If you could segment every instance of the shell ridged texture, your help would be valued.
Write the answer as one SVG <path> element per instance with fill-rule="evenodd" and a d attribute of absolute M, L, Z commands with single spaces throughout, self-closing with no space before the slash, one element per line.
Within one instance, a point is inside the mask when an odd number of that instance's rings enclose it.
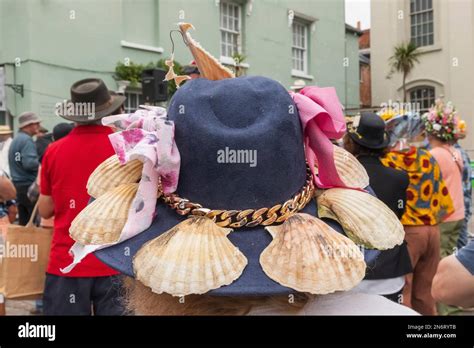
<path fill-rule="evenodd" d="M 339 175 L 341 179 L 348 187 L 355 188 L 359 188 L 363 189 L 369 185 L 369 177 L 365 169 L 359 161 L 349 152 L 342 148 L 338 146 L 334 146 L 334 156 L 336 168 Z"/>
<path fill-rule="evenodd" d="M 340 223 L 346 233 L 353 241 L 366 247 L 382 250 L 390 249 L 402 243 L 404 238 L 404 231 L 403 226 L 395 214 L 381 201 L 368 193 L 356 190 L 337 188 L 332 188 L 325 191 L 317 197 L 319 218 L 326 217 L 335 219 Z"/>
<path fill-rule="evenodd" d="M 191 294 L 201 294 L 231 283 L 240 276 L 247 264 L 247 258 L 228 240 L 227 235 L 231 230 L 217 226 L 212 220 L 204 217 L 192 217 L 177 225 L 165 233 L 145 244 L 135 255 L 133 263 L 136 278 L 156 293 L 167 293 L 177 297 Z"/>
<path fill-rule="evenodd" d="M 270 278 L 283 285 L 301 292 L 306 292 L 314 294 L 325 294 L 340 291 L 348 290 L 356 286 L 364 278 L 366 267 L 362 253 L 356 245 L 349 239 L 336 231 L 319 219 L 307 214 L 299 213 L 289 218 L 284 224 L 277 226 L 270 226 L 265 228 L 273 235 L 273 240 L 260 256 L 260 262 L 264 271 Z"/>
<path fill-rule="evenodd" d="M 97 167 L 88 179 L 87 188 L 88 193 L 91 197 L 97 198 L 114 188 L 120 185 L 130 183 L 136 183 L 140 178 L 142 173 L 143 163 L 138 160 L 132 160 L 123 165 L 119 161 L 117 155 L 113 155 L 106 160 Z"/>
<path fill-rule="evenodd" d="M 138 184 L 133 183 L 131 184 L 123 184 L 108 192 L 102 195 L 82 210 L 76 217 L 71 224 L 69 231 L 72 238 L 76 241 L 84 245 L 97 245 L 115 242 L 119 239 L 122 230 L 126 223 L 129 210 L 138 188 Z"/>

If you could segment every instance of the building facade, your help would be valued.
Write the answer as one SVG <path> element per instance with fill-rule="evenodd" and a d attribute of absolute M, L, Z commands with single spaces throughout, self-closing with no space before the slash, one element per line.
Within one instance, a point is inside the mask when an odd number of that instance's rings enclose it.
<path fill-rule="evenodd" d="M 360 107 L 360 100 L 359 91 L 360 87 L 359 80 L 359 39 L 362 33 L 359 29 L 346 24 L 346 44 L 345 42 L 346 49 L 345 53 L 346 57 L 345 64 L 345 83 L 346 89 L 344 94 L 346 99 L 341 102 L 345 105 L 346 114 L 355 114 Z"/>
<path fill-rule="evenodd" d="M 474 107 L 474 90 L 471 86 L 474 78 L 474 2 L 470 0 L 445 1 L 441 0 L 371 0 L 371 58 L 372 80 L 372 95 L 374 106 L 390 101 L 402 101 L 402 78 L 400 74 L 394 74 L 391 79 L 387 79 L 390 70 L 388 62 L 395 45 L 405 42 L 412 41 L 417 45 L 420 52 L 419 62 L 407 79 L 407 101 L 419 104 L 423 112 L 438 98 L 453 102 L 458 109 L 460 117 L 466 120 L 469 129 L 471 129 Z M 468 133 L 467 139 L 463 141 L 463 146 L 474 155 L 474 137 Z"/>
<path fill-rule="evenodd" d="M 177 29 L 176 22 L 191 22 L 197 30 L 192 34 L 207 50 L 225 64 L 234 65 L 233 56 L 237 53 L 246 56 L 242 66 L 244 74 L 269 76 L 289 88 L 296 79 L 304 79 L 307 85 L 334 86 L 342 103 L 346 105 L 359 98 L 358 82 L 353 80 L 348 88 L 347 58 L 350 54 L 346 42 L 344 0 L 94 0 L 0 0 L 0 67 L 4 68 L 6 87 L 6 97 L 3 114 L 4 122 L 15 124 L 15 116 L 27 110 L 37 111 L 48 129 L 61 120 L 54 115 L 56 103 L 68 98 L 71 83 L 86 77 L 101 77 L 112 91 L 118 87 L 112 76 L 117 62 L 131 62 L 145 64 L 169 57 L 171 53 L 170 29 Z M 176 32 L 173 36 L 175 47 L 175 59 L 184 65 L 193 58 Z M 128 89 L 126 109 L 132 111 L 141 101 L 140 90 Z M 5 117 L 5 110 L 9 111 L 14 117 Z"/>

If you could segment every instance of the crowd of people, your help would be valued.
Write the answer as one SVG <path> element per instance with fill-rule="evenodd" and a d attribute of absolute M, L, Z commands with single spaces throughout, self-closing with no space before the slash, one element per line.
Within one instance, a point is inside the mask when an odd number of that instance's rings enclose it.
<path fill-rule="evenodd" d="M 404 244 L 380 253 L 375 267 L 368 270 L 365 278 L 354 291 L 358 293 L 381 295 L 394 302 L 403 304 L 424 315 L 447 314 L 457 306 L 474 307 L 474 242 L 469 242 L 469 220 L 472 213 L 470 159 L 458 141 L 465 136 L 465 131 L 452 106 L 438 101 L 425 117 L 408 112 L 385 120 L 375 113 L 366 113 L 350 118 L 342 146 L 356 157 L 367 171 L 370 179 L 370 190 L 394 212 L 404 226 L 405 238 Z M 115 153 L 108 139 L 115 129 L 101 124 L 102 117 L 123 113 L 124 96 L 110 92 L 102 80 L 91 78 L 75 82 L 71 88 L 71 103 L 94 102 L 97 111 L 93 116 L 81 114 L 60 114 L 67 122 L 57 124 L 51 133 L 41 125 L 41 119 L 33 112 L 25 112 L 18 117 L 18 132 L 13 138 L 13 131 L 7 126 L 0 126 L 0 226 L 3 230 L 11 223 L 27 224 L 37 203 L 40 216 L 37 221 L 42 227 L 54 229 L 43 299 L 45 303 L 37 302 L 38 311 L 48 315 L 120 315 L 126 312 L 121 296 L 121 278 L 119 273 L 91 254 L 66 275 L 60 269 L 71 262 L 70 250 L 74 243 L 69 234 L 70 224 L 91 199 L 86 190 L 87 180 L 97 166 Z M 193 78 L 198 78 L 199 72 L 194 64 L 188 69 Z M 305 87 L 304 81 L 291 87 L 295 92 Z"/>
<path fill-rule="evenodd" d="M 18 133 L 13 137 L 13 132 L 9 126 L 0 127 L 0 163 L 2 172 L 0 214 L 0 225 L 4 232 L 9 223 L 17 222 L 21 225 L 27 225 L 36 203 L 40 214 L 37 223 L 45 228 L 54 228 L 43 301 L 37 301 L 37 307 L 34 313 L 88 315 L 93 310 L 95 314 L 121 314 L 123 311 L 117 299 L 118 295 L 111 290 L 118 287 L 110 287 L 117 272 L 104 265 L 92 255 L 65 278 L 60 270 L 69 259 L 69 250 L 74 242 L 69 236 L 68 229 L 75 216 L 87 205 L 89 198 L 85 188 L 88 177 L 99 164 L 112 155 L 113 151 L 108 138 L 113 129 L 101 125 L 100 119 L 105 116 L 122 112 L 125 97 L 110 93 L 101 79 L 87 79 L 76 82 L 71 88 L 72 102 L 103 100 L 107 107 L 95 113 L 96 118 L 82 117 L 73 118 L 78 115 L 65 115 L 68 122 L 58 123 L 51 132 L 41 126 L 41 119 L 33 112 L 25 112 L 18 116 Z M 68 121 L 72 117 L 75 123 Z M 74 294 L 74 302 L 70 299 Z"/>
<path fill-rule="evenodd" d="M 459 120 L 451 104 L 444 105 L 439 99 L 426 115 L 407 113 L 385 120 L 377 114 L 363 113 L 351 122 L 344 144 L 345 148 L 356 156 L 366 169 L 370 178 L 370 184 L 379 199 L 385 202 L 399 217 L 405 229 L 405 243 L 400 247 L 382 253 L 377 268 L 382 268 L 376 286 L 371 286 L 372 291 L 391 298 L 395 295 L 397 301 L 425 315 L 447 314 L 457 310 L 454 306 L 469 308 L 474 305 L 473 257 L 474 242 L 468 242 L 469 221 L 471 216 L 471 170 L 469 157 L 458 141 L 466 136 L 463 120 Z"/>

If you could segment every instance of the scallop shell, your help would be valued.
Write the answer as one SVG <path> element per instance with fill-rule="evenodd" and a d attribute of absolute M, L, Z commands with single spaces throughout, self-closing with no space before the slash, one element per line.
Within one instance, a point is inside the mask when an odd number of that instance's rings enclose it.
<path fill-rule="evenodd" d="M 369 186 L 369 177 L 365 169 L 361 163 L 351 153 L 344 149 L 338 146 L 334 146 L 334 156 L 336 168 L 339 175 L 342 181 L 344 182 L 346 186 L 353 188 L 363 188 Z"/>
<path fill-rule="evenodd" d="M 321 220 L 308 214 L 299 213 L 289 218 L 282 225 L 265 227 L 272 234 L 273 240 L 260 256 L 260 263 L 265 273 L 272 279 L 280 284 L 298 291 L 316 294 L 324 294 L 348 290 L 354 287 L 364 278 L 366 266 L 362 252 L 350 239 L 335 231 Z"/>
<path fill-rule="evenodd" d="M 343 182 L 347 187 L 355 188 L 359 188 L 363 189 L 369 186 L 369 177 L 365 169 L 362 165 L 351 153 L 344 149 L 339 146 L 333 145 L 333 152 L 335 164 L 336 169 L 339 176 Z"/>
<path fill-rule="evenodd" d="M 114 188 L 122 184 L 131 183 L 136 183 L 140 178 L 142 173 L 143 163 L 138 160 L 134 160 L 130 161 L 125 164 L 120 163 L 117 155 L 113 155 L 99 165 L 90 176 L 87 183 L 87 190 L 89 195 L 95 198 L 97 198 Z"/>
<path fill-rule="evenodd" d="M 368 248 L 373 248 L 381 250 L 390 249 L 402 243 L 404 238 L 404 231 L 403 226 L 395 214 L 380 200 L 366 192 L 355 190 L 339 188 L 333 188 L 324 191 L 317 196 L 318 208 L 318 214 L 320 218 L 325 217 L 331 218 L 337 220 L 342 226 L 348 237 L 352 239 L 355 243 L 360 244 Z"/>
<path fill-rule="evenodd" d="M 182 222 L 163 234 L 147 243 L 138 251 L 133 260 L 134 271 L 137 279 L 150 288 L 154 292 L 159 294 L 166 293 L 176 296 L 182 296 L 192 294 L 202 294 L 225 285 L 230 284 L 240 276 L 247 264 L 247 258 L 228 240 L 227 235 L 232 229 L 218 227 L 210 218 L 194 216 Z"/>
<path fill-rule="evenodd" d="M 138 189 L 138 183 L 124 184 L 102 195 L 82 210 L 76 217 L 71 224 L 69 231 L 71 237 L 76 241 L 84 245 L 98 245 L 116 242 L 119 238 L 122 230 L 126 223 L 130 207 Z"/>

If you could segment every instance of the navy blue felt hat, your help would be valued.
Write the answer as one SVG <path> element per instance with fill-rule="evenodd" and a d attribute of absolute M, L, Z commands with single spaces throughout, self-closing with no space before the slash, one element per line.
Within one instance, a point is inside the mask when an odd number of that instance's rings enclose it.
<path fill-rule="evenodd" d="M 262 77 L 242 77 L 213 81 L 202 78 L 189 81 L 177 91 L 170 103 L 168 111 L 169 120 L 174 121 L 176 142 L 181 156 L 181 166 L 177 194 L 210 209 L 240 210 L 274 206 L 291 198 L 304 186 L 306 178 L 306 167 L 302 129 L 295 105 L 285 88 L 275 81 Z M 248 263 L 239 279 L 229 285 L 210 291 L 211 295 L 240 296 L 277 295 L 295 293 L 292 289 L 283 286 L 270 279 L 263 271 L 259 261 L 260 254 L 271 243 L 271 235 L 261 226 L 249 228 L 237 228 L 227 237 L 247 257 Z M 106 264 L 129 276 L 133 276 L 133 257 L 144 243 L 159 236 L 185 219 L 159 200 L 157 204 L 157 217 L 148 229 L 136 236 L 119 244 L 96 252 L 96 256 Z M 242 163 L 223 162 L 218 160 L 219 153 L 231 150 L 242 150 L 255 151 L 254 161 Z M 301 212 L 316 216 L 316 204 L 313 199 Z M 365 251 L 365 260 L 370 265 L 376 258 L 378 251 Z M 343 233 L 339 224 L 331 220 L 324 220 L 338 232 Z"/>

